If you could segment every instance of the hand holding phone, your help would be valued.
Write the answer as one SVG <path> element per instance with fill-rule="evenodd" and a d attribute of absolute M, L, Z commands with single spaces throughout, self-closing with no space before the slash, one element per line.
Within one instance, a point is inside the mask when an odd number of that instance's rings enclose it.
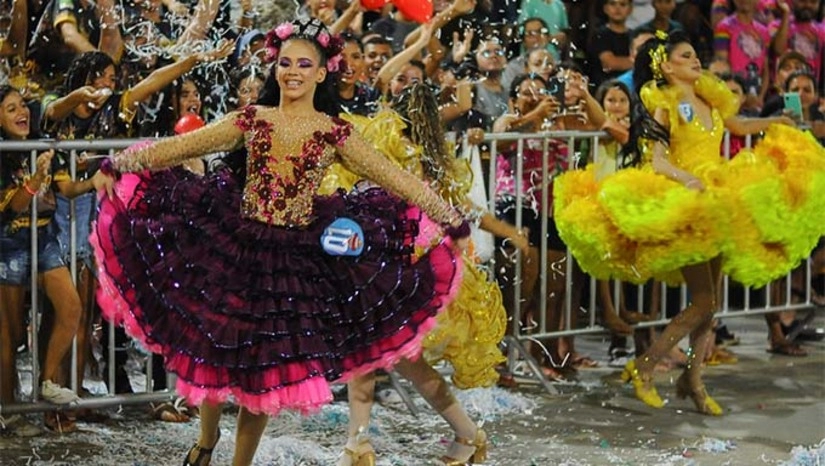
<path fill-rule="evenodd" d="M 803 113 L 801 101 L 799 93 L 795 92 L 786 92 L 783 96 L 784 102 L 784 106 L 786 114 L 799 121 L 803 121 Z"/>

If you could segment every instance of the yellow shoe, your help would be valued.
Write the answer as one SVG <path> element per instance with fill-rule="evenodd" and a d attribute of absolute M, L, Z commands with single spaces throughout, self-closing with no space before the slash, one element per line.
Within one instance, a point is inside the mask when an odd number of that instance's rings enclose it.
<path fill-rule="evenodd" d="M 463 466 L 469 464 L 480 464 L 487 460 L 487 437 L 486 433 L 483 429 L 479 428 L 476 433 L 474 440 L 471 440 L 456 436 L 454 442 L 475 448 L 475 450 L 469 458 L 465 462 L 448 456 L 441 457 L 440 461 L 446 466 Z"/>
<path fill-rule="evenodd" d="M 690 383 L 684 372 L 677 381 L 676 386 L 676 393 L 678 398 L 684 399 L 690 396 L 696 406 L 698 412 L 708 415 L 717 416 L 723 415 L 723 410 L 719 404 L 712 398 L 708 394 L 705 386 L 701 385 L 697 387 L 691 387 Z"/>
<path fill-rule="evenodd" d="M 665 405 L 652 383 L 649 377 L 643 378 L 636 367 L 634 359 L 627 363 L 622 374 L 622 381 L 626 383 L 632 382 L 635 392 L 636 397 L 650 407 L 661 408 Z"/>
<path fill-rule="evenodd" d="M 365 440 L 359 443 L 358 450 L 357 452 L 345 447 L 344 450 L 344 455 L 350 458 L 350 466 L 376 466 L 376 456 L 374 451 L 368 441 Z"/>

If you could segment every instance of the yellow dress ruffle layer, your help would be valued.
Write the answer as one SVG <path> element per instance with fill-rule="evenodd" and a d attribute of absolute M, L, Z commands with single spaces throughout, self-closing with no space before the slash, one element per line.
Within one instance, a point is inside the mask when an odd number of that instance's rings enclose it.
<path fill-rule="evenodd" d="M 495 369 L 505 358 L 498 346 L 505 334 L 507 317 L 500 290 L 496 284 L 487 280 L 487 275 L 478 266 L 471 251 L 461 255 L 465 265 L 461 286 L 455 299 L 437 318 L 438 325 L 425 337 L 422 343 L 425 358 L 431 363 L 443 360 L 450 363 L 454 370 L 452 379 L 456 387 L 464 389 L 490 386 L 496 383 L 499 377 Z M 361 134 L 389 159 L 405 170 L 423 178 L 421 164 L 421 148 L 412 144 L 402 136 L 402 130 L 407 126 L 397 113 L 391 110 L 382 110 L 372 117 L 341 115 Z M 339 164 L 333 164 L 328 170 L 319 189 L 319 194 L 328 194 L 340 189 L 351 190 L 361 178 Z M 465 164 L 457 164 L 453 176 L 460 181 L 451 181 L 441 191 L 442 196 L 454 203 L 460 203 L 465 198 L 473 179 L 468 164 L 466 176 L 463 172 Z"/>
<path fill-rule="evenodd" d="M 466 253 L 462 256 L 465 266 L 461 286 L 455 299 L 438 317 L 436 328 L 423 339 L 424 356 L 431 364 L 443 360 L 450 363 L 454 369 L 452 380 L 456 387 L 463 389 L 492 386 L 500 378 L 495 367 L 506 360 L 498 346 L 505 334 L 507 319 L 503 305 L 501 292 L 496 283 L 489 281 L 487 276 Z"/>
<path fill-rule="evenodd" d="M 593 168 L 569 172 L 554 180 L 555 218 L 561 236 L 583 269 L 599 279 L 614 278 L 639 283 L 655 278 L 672 283 L 681 281 L 680 268 L 722 256 L 724 271 L 736 281 L 750 286 L 761 286 L 789 271 L 807 257 L 825 231 L 825 151 L 811 135 L 790 127 L 776 125 L 769 128 L 764 139 L 752 150 L 741 152 L 730 163 L 720 157 L 720 145 L 724 130 L 724 119 L 736 113 L 736 99 L 718 79 L 705 74 L 696 84 L 696 93 L 714 107 L 712 128 L 707 128 L 680 103 L 679 90 L 646 85 L 640 96 L 652 114 L 659 108 L 667 109 L 671 131 L 670 161 L 676 166 L 697 176 L 707 188 L 702 192 L 687 189 L 681 184 L 654 172 L 649 164 L 622 170 L 598 182 Z"/>

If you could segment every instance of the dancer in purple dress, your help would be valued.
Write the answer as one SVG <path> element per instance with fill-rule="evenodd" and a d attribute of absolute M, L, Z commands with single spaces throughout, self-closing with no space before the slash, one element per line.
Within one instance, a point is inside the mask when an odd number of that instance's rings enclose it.
<path fill-rule="evenodd" d="M 268 417 L 285 408 L 309 413 L 332 400 L 329 385 L 378 368 L 390 368 L 403 357 L 417 358 L 422 337 L 433 327 L 437 313 L 453 298 L 462 272 L 453 247 L 462 247 L 470 229 L 459 214 L 415 177 L 395 167 L 330 111 L 325 112 L 341 57 L 341 41 L 315 19 L 278 25 L 268 36 L 268 59 L 276 61 L 267 91 L 276 95 L 276 107 L 247 107 L 201 129 L 116 155 L 112 160 L 112 175 L 125 172 L 112 193 L 104 194 L 92 239 L 100 269 L 101 290 L 97 296 L 106 316 L 122 324 L 149 349 L 164 356 L 166 368 L 178 376 L 177 392 L 201 406 L 201 436 L 183 464 L 207 465 L 219 434 L 220 404 L 232 397 L 239 406 L 234 465 L 250 465 Z M 202 179 L 173 167 L 187 159 L 218 151 L 229 152 L 242 147 L 247 148 L 246 178 L 242 185 L 225 171 Z M 362 192 L 321 197 L 314 195 L 327 167 L 336 160 L 395 194 L 374 187 Z M 411 255 L 423 213 L 446 227 L 442 239 L 434 238 L 429 254 L 413 262 Z"/>

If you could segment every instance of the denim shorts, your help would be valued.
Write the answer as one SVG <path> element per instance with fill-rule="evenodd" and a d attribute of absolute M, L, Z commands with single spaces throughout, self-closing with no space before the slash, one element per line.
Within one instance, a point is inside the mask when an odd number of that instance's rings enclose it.
<path fill-rule="evenodd" d="M 76 238 L 76 252 L 78 262 L 85 262 L 87 266 L 92 267 L 91 259 L 93 254 L 92 248 L 89 242 L 89 238 L 91 231 L 91 225 L 96 213 L 95 207 L 96 203 L 95 192 L 83 194 L 75 198 Z M 63 259 L 66 263 L 70 263 L 71 246 L 71 201 L 64 196 L 56 195 L 57 205 L 54 219 L 58 228 L 58 240 Z"/>
<path fill-rule="evenodd" d="M 31 228 L 25 227 L 12 234 L 0 230 L 0 285 L 22 285 L 29 282 L 31 275 Z M 48 225 L 38 228 L 38 255 L 37 260 L 38 272 L 42 273 L 54 269 L 65 266 L 65 264 L 57 238 L 57 229 L 53 222 Z"/>

